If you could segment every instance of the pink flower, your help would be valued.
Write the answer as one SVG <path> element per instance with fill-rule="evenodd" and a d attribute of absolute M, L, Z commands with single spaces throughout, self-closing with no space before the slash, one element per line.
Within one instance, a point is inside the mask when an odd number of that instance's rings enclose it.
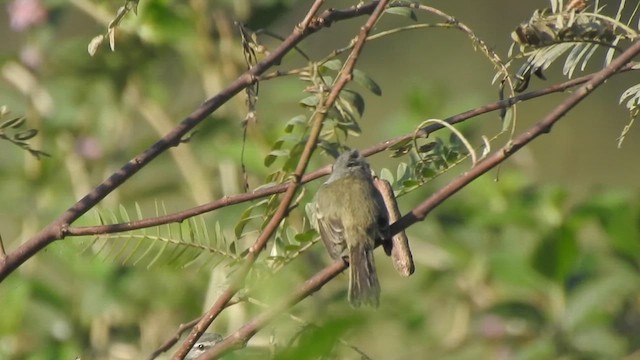
<path fill-rule="evenodd" d="M 40 0 L 14 0 L 8 4 L 8 11 L 10 19 L 10 27 L 17 32 L 26 30 L 31 27 L 44 23 L 47 19 L 47 10 L 43 5 Z"/>

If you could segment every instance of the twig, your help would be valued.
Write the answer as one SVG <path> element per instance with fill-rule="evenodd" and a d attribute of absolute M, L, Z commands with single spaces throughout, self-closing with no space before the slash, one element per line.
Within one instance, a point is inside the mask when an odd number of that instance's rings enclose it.
<path fill-rule="evenodd" d="M 187 331 L 197 324 L 201 319 L 203 317 L 198 317 L 186 323 L 180 325 L 173 336 L 165 341 L 164 343 L 151 353 L 147 360 L 153 360 L 157 358 L 161 354 L 165 352 L 175 345 L 180 339 L 183 333 Z M 239 299 L 234 301 L 230 301 L 226 306 L 229 307 L 236 304 L 244 301 L 243 299 Z"/>
<path fill-rule="evenodd" d="M 1 234 L 0 237 L 0 260 L 4 260 L 5 257 L 6 259 L 6 252 L 4 246 L 3 240 Z"/>
<path fill-rule="evenodd" d="M 168 350 L 172 347 L 179 341 L 182 334 L 190 329 L 194 326 L 200 321 L 202 317 L 197 318 L 192 320 L 187 323 L 180 325 L 177 330 L 175 334 L 158 348 L 152 352 L 148 358 L 148 360 L 152 360 L 156 359 L 159 355 Z"/>
<path fill-rule="evenodd" d="M 318 12 L 320 8 L 324 3 L 324 0 L 315 0 L 310 9 L 305 17 L 301 23 L 297 25 L 297 28 L 303 31 L 310 26 L 311 23 L 314 18 L 314 17 Z"/>

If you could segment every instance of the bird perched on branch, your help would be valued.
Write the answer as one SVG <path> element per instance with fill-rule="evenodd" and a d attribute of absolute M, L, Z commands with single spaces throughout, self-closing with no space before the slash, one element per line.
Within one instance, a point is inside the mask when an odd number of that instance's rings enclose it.
<path fill-rule="evenodd" d="M 380 287 L 376 272 L 373 253 L 376 243 L 386 241 L 389 237 L 389 220 L 387 211 L 382 197 L 374 185 L 369 164 L 357 150 L 350 150 L 343 153 L 336 159 L 330 177 L 319 189 L 315 198 L 315 214 L 317 227 L 323 241 L 331 257 L 335 259 L 348 257 L 350 266 L 348 301 L 353 306 L 368 305 L 377 307 L 379 303 Z"/>

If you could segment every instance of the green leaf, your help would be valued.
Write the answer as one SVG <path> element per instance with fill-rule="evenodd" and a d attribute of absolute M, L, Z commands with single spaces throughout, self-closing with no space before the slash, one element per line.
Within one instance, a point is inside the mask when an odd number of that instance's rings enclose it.
<path fill-rule="evenodd" d="M 353 71 L 354 80 L 361 85 L 369 90 L 374 94 L 379 96 L 382 95 L 382 91 L 380 87 L 374 80 L 361 70 L 355 69 Z"/>
<path fill-rule="evenodd" d="M 406 180 L 410 177 L 410 173 L 407 164 L 403 162 L 400 162 L 397 168 L 396 175 L 396 180 L 397 178 L 399 182 Z"/>
<path fill-rule="evenodd" d="M 636 259 L 640 258 L 640 230 L 638 227 L 638 211 L 627 202 L 626 201 L 616 204 L 609 204 L 607 211 L 600 214 L 601 221 L 605 230 L 610 237 L 614 248 L 620 253 L 632 259 Z"/>
<path fill-rule="evenodd" d="M 563 225 L 545 237 L 537 248 L 533 257 L 533 265 L 536 270 L 548 278 L 561 282 L 565 280 L 572 270 L 576 262 L 579 250 L 574 231 L 569 226 Z"/>
<path fill-rule="evenodd" d="M 130 218 L 126 209 L 121 203 L 119 206 L 119 210 L 121 218 L 123 221 L 124 222 L 129 222 L 130 220 Z"/>
<path fill-rule="evenodd" d="M 452 149 L 449 149 L 446 154 L 446 159 L 447 163 L 452 163 L 459 159 L 461 155 L 461 154 L 456 151 Z"/>
<path fill-rule="evenodd" d="M 626 106 L 630 110 L 636 107 L 640 104 L 640 83 L 625 90 L 619 99 L 619 103 L 622 103 L 626 99 L 628 99 Z"/>
<path fill-rule="evenodd" d="M 319 147 L 334 158 L 338 157 L 340 153 L 339 145 L 337 143 L 324 140 L 320 140 L 318 144 Z"/>
<path fill-rule="evenodd" d="M 300 101 L 299 103 L 304 106 L 308 107 L 312 107 L 314 108 L 319 105 L 320 99 L 318 95 L 312 95 L 310 96 L 305 98 L 301 100 Z"/>
<path fill-rule="evenodd" d="M 513 116 L 514 112 L 513 111 L 513 107 L 508 107 L 510 108 L 507 108 L 502 119 L 502 131 L 504 132 L 508 131 L 511 126 L 513 120 Z"/>
<path fill-rule="evenodd" d="M 498 315 L 506 319 L 516 319 L 521 321 L 525 321 L 533 325 L 537 328 L 542 328 L 545 323 L 545 315 L 535 306 L 524 302 L 516 301 L 506 301 L 493 306 L 488 309 L 488 312 Z"/>
<path fill-rule="evenodd" d="M 432 141 L 433 142 L 429 142 L 420 146 L 419 147 L 417 150 L 419 153 L 427 153 L 433 150 L 437 145 L 437 143 Z"/>
<path fill-rule="evenodd" d="M 0 129 L 11 128 L 18 128 L 24 124 L 27 118 L 23 117 L 17 117 L 6 121 L 1 124 L 0 125 Z"/>
<path fill-rule="evenodd" d="M 296 126 L 301 125 L 306 125 L 307 123 L 307 117 L 303 115 L 297 115 L 289 120 L 286 124 L 284 131 L 287 133 L 291 133 Z"/>
<path fill-rule="evenodd" d="M 281 149 L 283 144 L 286 143 L 298 143 L 300 139 L 300 136 L 291 134 L 285 134 L 276 140 L 273 145 L 272 150 L 277 150 Z"/>
<path fill-rule="evenodd" d="M 348 315 L 336 316 L 327 316 L 320 325 L 303 326 L 295 345 L 278 347 L 273 358 L 281 360 L 314 359 L 327 358 L 326 354 L 335 353 L 335 347 L 342 341 L 341 337 L 359 327 L 363 327 L 367 318 L 357 312 L 351 311 Z M 358 358 L 366 358 L 358 356 Z M 352 345 L 346 345 L 351 347 Z"/>
<path fill-rule="evenodd" d="M 402 182 L 402 187 L 405 188 L 405 191 L 409 191 L 418 187 L 421 185 L 421 182 L 417 180 L 407 180 Z"/>
<path fill-rule="evenodd" d="M 313 229 L 311 229 L 307 231 L 302 233 L 299 233 L 294 236 L 294 240 L 300 243 L 306 243 L 311 241 L 318 235 L 316 231 Z"/>
<path fill-rule="evenodd" d="M 412 143 L 413 139 L 409 138 L 410 139 L 405 139 L 394 144 L 388 147 L 390 148 L 387 149 L 391 150 L 395 150 L 404 148 L 406 145 Z"/>
<path fill-rule="evenodd" d="M 244 230 L 244 228 L 248 222 L 257 216 L 251 216 L 254 209 L 267 203 L 267 200 L 263 200 L 251 206 L 244 210 L 240 217 L 239 222 L 235 225 L 234 229 L 234 233 L 236 237 L 236 239 L 240 239 Z M 215 236 L 218 236 L 217 232 Z M 217 231 L 219 229 L 216 229 L 216 233 Z"/>
<path fill-rule="evenodd" d="M 429 166 L 425 166 L 420 172 L 422 177 L 427 179 L 435 177 L 437 174 L 437 172 L 433 167 Z"/>
<path fill-rule="evenodd" d="M 25 141 L 30 139 L 34 137 L 38 134 L 38 130 L 34 129 L 26 129 L 28 130 L 21 131 L 14 135 L 14 139 L 20 141 Z"/>
<path fill-rule="evenodd" d="M 285 253 L 289 254 L 294 253 L 300 250 L 301 248 L 302 247 L 298 244 L 288 244 L 284 246 L 284 249 Z"/>
<path fill-rule="evenodd" d="M 283 170 L 288 171 L 294 171 L 296 166 L 299 161 L 300 156 L 302 153 L 304 149 L 304 144 L 299 142 L 300 143 L 295 144 L 289 152 L 287 160 L 283 166 Z"/>
<path fill-rule="evenodd" d="M 215 226 L 215 232 L 214 234 L 216 243 L 221 241 L 226 242 L 225 240 L 224 233 L 223 233 L 221 225 L 219 221 L 216 221 Z"/>
<path fill-rule="evenodd" d="M 410 152 L 413 147 L 413 143 L 410 142 L 408 143 L 402 147 L 397 147 L 390 156 L 390 157 L 395 158 L 405 155 Z"/>
<path fill-rule="evenodd" d="M 342 61 L 339 59 L 332 59 L 322 64 L 321 67 L 329 69 L 335 71 L 339 71 L 342 67 Z"/>
<path fill-rule="evenodd" d="M 356 110 L 360 117 L 363 115 L 365 108 L 365 103 L 363 97 L 359 93 L 349 90 L 344 89 L 341 92 L 339 97 L 351 107 L 351 108 Z"/>
<path fill-rule="evenodd" d="M 254 191 L 256 191 L 267 188 L 274 186 L 278 184 L 278 182 L 272 181 L 271 181 L 258 186 L 259 187 L 256 187 Z"/>
<path fill-rule="evenodd" d="M 273 242 L 273 244 L 271 250 L 269 254 L 269 257 L 276 258 L 284 256 L 285 252 L 285 248 L 286 244 L 280 236 L 276 236 Z"/>
<path fill-rule="evenodd" d="M 395 181 L 392 173 L 389 169 L 385 168 L 382 168 L 380 171 L 379 178 L 380 178 L 387 181 L 391 184 L 394 184 Z"/>
<path fill-rule="evenodd" d="M 414 12 L 414 11 L 408 8 L 404 7 L 390 7 L 385 10 L 385 13 L 401 16 L 409 18 L 414 21 L 417 21 L 417 17 Z"/>
<path fill-rule="evenodd" d="M 357 122 L 353 121 L 348 121 L 344 122 L 337 122 L 336 127 L 351 135 L 355 136 L 359 136 L 362 132 L 362 131 Z"/>
<path fill-rule="evenodd" d="M 288 156 L 290 152 L 286 149 L 275 149 L 277 150 L 273 150 L 265 157 L 264 164 L 264 165 L 268 167 L 268 166 L 272 165 L 275 160 L 279 157 Z"/>

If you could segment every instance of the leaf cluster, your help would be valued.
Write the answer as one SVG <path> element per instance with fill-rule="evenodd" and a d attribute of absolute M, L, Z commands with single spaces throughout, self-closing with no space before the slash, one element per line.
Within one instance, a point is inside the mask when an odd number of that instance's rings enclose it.
<path fill-rule="evenodd" d="M 0 109 L 0 134 L 0 138 L 9 142 L 25 150 L 38 159 L 42 156 L 50 156 L 45 152 L 34 149 L 29 145 L 28 141 L 35 137 L 38 133 L 38 129 L 28 128 L 24 128 L 26 121 L 26 117 L 15 117 L 10 119 L 4 120 L 10 113 L 6 106 L 2 106 Z"/>

